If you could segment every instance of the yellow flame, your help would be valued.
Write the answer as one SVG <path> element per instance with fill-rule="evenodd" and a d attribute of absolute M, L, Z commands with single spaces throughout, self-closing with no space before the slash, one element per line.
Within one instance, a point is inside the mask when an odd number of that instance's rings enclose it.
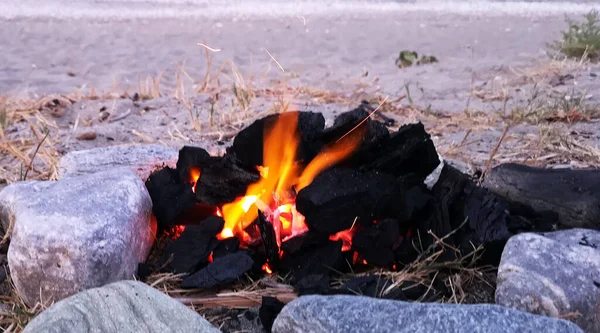
<path fill-rule="evenodd" d="M 268 274 L 272 274 L 272 271 L 268 263 L 266 263 L 262 266 L 262 270 L 263 270 Z"/>
<path fill-rule="evenodd" d="M 246 196 L 242 198 L 241 203 L 242 208 L 244 212 L 248 212 L 248 211 L 254 203 L 258 200 L 258 196 L 256 195 L 249 195 L 251 196 Z"/>
<path fill-rule="evenodd" d="M 307 229 L 303 219 L 295 210 L 292 203 L 293 199 L 292 191 L 294 187 L 299 190 L 309 185 L 320 172 L 349 156 L 358 145 L 364 132 L 364 127 L 359 128 L 326 148 L 302 170 L 296 162 L 297 150 L 300 140 L 297 134 L 298 112 L 281 113 L 277 120 L 265 130 L 263 146 L 263 166 L 256 167 L 262 177 L 257 182 L 248 186 L 245 196 L 222 207 L 222 214 L 225 221 L 225 228 L 218 237 L 222 239 L 235 236 L 241 237 L 243 230 L 257 218 L 258 214 L 257 206 L 260 202 L 261 209 L 270 207 L 271 211 L 280 214 L 289 214 L 286 216 L 279 216 L 284 231 L 291 230 L 293 234 L 299 234 Z"/>
<path fill-rule="evenodd" d="M 299 191 L 309 185 L 319 173 L 349 156 L 359 145 L 364 133 L 364 127 L 360 127 L 340 140 L 324 148 L 308 165 L 303 171 L 298 181 L 296 188 Z"/>
<path fill-rule="evenodd" d="M 222 234 L 224 238 L 230 238 L 234 236 L 232 229 L 228 228 L 224 228 L 221 234 Z"/>

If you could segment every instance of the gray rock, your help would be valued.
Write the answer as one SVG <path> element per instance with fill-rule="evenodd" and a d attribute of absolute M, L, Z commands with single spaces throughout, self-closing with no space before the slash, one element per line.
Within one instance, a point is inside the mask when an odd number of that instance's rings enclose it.
<path fill-rule="evenodd" d="M 133 278 L 139 263 L 145 261 L 155 237 L 156 223 L 151 217 L 151 200 L 143 182 L 135 173 L 125 168 L 108 171 L 51 182 L 31 181 L 12 184 L 0 192 L 0 220 L 6 231 L 13 220 L 11 241 L 8 252 L 8 263 L 15 286 L 27 304 L 32 305 L 39 301 L 57 301 L 80 291 L 120 280 Z"/>
<path fill-rule="evenodd" d="M 568 317 L 587 332 L 600 332 L 600 261 L 600 232 L 586 229 L 573 229 L 540 235 L 530 233 L 520 234 L 511 238 L 506 245 L 501 260 L 498 272 L 496 296 L 496 303 L 533 313 L 556 317 Z"/>
<path fill-rule="evenodd" d="M 96 148 L 85 150 L 70 152 L 61 158 L 58 171 L 61 178 L 77 175 L 93 173 L 106 170 L 117 167 L 128 167 L 135 171 L 142 179 L 146 180 L 153 171 L 167 165 L 174 168 L 178 158 L 178 151 L 174 149 L 160 145 L 149 144 L 151 145 L 121 145 Z"/>
<path fill-rule="evenodd" d="M 80 293 L 56 303 L 32 320 L 22 333 L 78 333 L 82 332 L 93 333 L 116 332 L 121 333 L 149 333 L 186 332 L 219 333 L 220 331 L 210 324 L 201 316 L 184 305 L 159 291 L 143 283 L 134 281 L 122 281 L 99 288 L 91 289 Z"/>
<path fill-rule="evenodd" d="M 361 333 L 365 332 L 392 333 L 499 333 L 583 333 L 577 326 L 567 321 L 529 314 L 517 310 L 489 304 L 467 305 L 429 303 L 412 303 L 377 299 L 361 296 L 303 296 L 286 305 L 276 319 L 273 326 L 273 333 Z"/>

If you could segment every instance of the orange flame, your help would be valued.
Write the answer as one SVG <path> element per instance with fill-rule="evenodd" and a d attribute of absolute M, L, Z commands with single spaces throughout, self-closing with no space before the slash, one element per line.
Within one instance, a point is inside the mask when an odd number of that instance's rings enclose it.
<path fill-rule="evenodd" d="M 196 184 L 201 174 L 201 170 L 198 168 L 193 168 L 195 167 L 189 169 L 190 176 L 190 181 L 193 186 L 192 189 L 192 190 L 195 194 L 195 190 Z"/>
<path fill-rule="evenodd" d="M 217 238 L 222 239 L 236 236 L 243 242 L 247 235 L 243 231 L 258 217 L 258 208 L 265 213 L 275 232 L 278 245 L 283 241 L 308 231 L 304 217 L 296 211 L 294 189 L 299 190 L 309 185 L 318 174 L 329 167 L 348 157 L 359 144 L 364 132 L 362 127 L 327 147 L 303 169 L 296 162 L 296 154 L 300 140 L 297 134 L 298 113 L 281 113 L 276 122 L 265 130 L 263 146 L 263 166 L 256 167 L 261 176 L 259 181 L 249 186 L 244 197 L 239 198 L 234 202 L 224 205 L 221 210 L 225 223 L 224 229 Z"/>
<path fill-rule="evenodd" d="M 335 234 L 330 236 L 329 239 L 333 241 L 342 240 L 343 244 L 342 245 L 342 252 L 345 252 L 351 250 L 352 240 L 353 237 L 356 231 L 355 227 L 354 229 L 356 223 L 358 219 L 358 217 L 356 217 L 352 225 L 349 229 L 338 232 Z"/>
<path fill-rule="evenodd" d="M 262 266 L 262 270 L 266 272 L 268 274 L 272 274 L 272 271 L 268 263 L 266 263 Z"/>
<path fill-rule="evenodd" d="M 185 229 L 185 225 L 176 225 L 174 231 L 173 239 L 175 239 L 179 238 Z"/>
<path fill-rule="evenodd" d="M 307 166 L 302 173 L 298 182 L 297 189 L 298 191 L 309 185 L 319 173 L 347 157 L 356 149 L 363 137 L 365 131 L 365 127 L 359 127 L 333 144 L 326 147 Z"/>

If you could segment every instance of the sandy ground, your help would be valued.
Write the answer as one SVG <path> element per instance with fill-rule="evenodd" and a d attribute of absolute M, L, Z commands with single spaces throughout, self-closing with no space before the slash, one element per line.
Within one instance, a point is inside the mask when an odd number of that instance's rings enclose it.
<path fill-rule="evenodd" d="M 564 14 L 575 16 L 597 5 L 588 3 L 538 2 L 417 2 L 413 3 L 329 1 L 319 5 L 306 1 L 237 2 L 187 1 L 93 1 L 8 1 L 0 5 L 0 39 L 0 93 L 27 92 L 37 94 L 71 91 L 79 87 L 109 87 L 116 81 L 122 86 L 136 86 L 138 77 L 165 71 L 163 84 L 173 87 L 177 64 L 185 63 L 185 70 L 198 82 L 207 70 L 203 49 L 195 44 L 201 41 L 223 51 L 213 54 L 214 68 L 231 59 L 244 75 L 261 78 L 267 86 L 270 80 L 336 90 L 375 80 L 374 88 L 385 94 L 402 95 L 408 86 L 414 103 L 442 110 L 462 110 L 468 106 L 480 109 L 487 109 L 470 98 L 473 89 L 511 90 L 520 70 L 536 68 L 548 61 L 546 44 L 560 37 L 559 31 L 565 28 Z M 436 56 L 441 61 L 437 64 L 399 70 L 394 61 L 403 49 Z M 286 72 L 279 71 L 265 50 L 266 49 L 279 61 Z M 262 9 L 262 16 L 251 16 Z"/>
<path fill-rule="evenodd" d="M 59 156 L 71 150 L 122 143 L 159 142 L 175 146 L 186 144 L 214 145 L 219 138 L 227 145 L 229 137 L 256 116 L 282 103 L 289 103 L 292 109 L 324 111 L 330 120 L 337 111 L 347 110 L 366 98 L 389 96 L 393 108 L 384 111 L 403 122 L 422 120 L 434 135 L 441 151 L 467 162 L 482 166 L 506 127 L 506 115 L 523 113 L 534 104 L 548 108 L 583 98 L 586 108 L 597 109 L 600 67 L 594 65 L 551 60 L 546 44 L 560 38 L 560 31 L 566 27 L 565 15 L 576 17 L 600 5 L 589 1 L 558 2 L 461 1 L 457 2 L 415 1 L 409 2 L 355 1 L 232 1 L 184 0 L 126 1 L 4 0 L 0 4 L 0 94 L 38 96 L 50 93 L 70 93 L 78 89 L 88 95 L 92 86 L 98 92 L 139 93 L 139 80 L 162 73 L 161 98 L 134 104 L 130 99 L 82 101 L 68 107 L 64 116 L 50 119 L 57 131 L 52 133 Z M 537 125 L 522 125 L 511 130 L 496 160 L 527 159 L 527 153 L 510 155 L 512 150 L 535 141 L 544 130 Z M 574 125 L 562 124 L 559 137 L 585 141 L 594 157 L 600 140 L 595 122 Z M 438 57 L 439 63 L 399 69 L 394 62 L 403 49 Z M 234 82 L 247 86 L 257 93 L 250 103 L 249 113 L 241 111 L 230 90 Z M 221 52 L 210 52 L 212 88 L 200 94 L 191 93 L 193 87 L 200 86 L 208 68 L 205 49 L 195 44 L 202 41 Z M 18 123 L 7 129 L 11 138 L 23 137 L 30 126 L 26 123 Z M 184 99 L 176 99 L 177 72 L 187 92 Z M 115 122 L 98 120 L 101 112 L 110 112 L 110 119 L 127 114 L 125 118 Z M 326 90 L 342 97 L 329 100 L 318 95 L 316 90 Z M 90 141 L 76 140 L 84 132 L 95 132 L 98 138 Z M 216 72 L 229 61 L 240 71 L 238 77 L 228 64 L 221 73 Z M 551 154 L 539 142 L 537 157 Z M 570 164 L 569 157 L 554 158 L 554 164 Z M 588 165 L 575 157 L 576 167 Z M 194 129 L 194 117 L 200 120 L 201 126 Z M 216 103 L 210 102 L 217 92 L 221 96 Z M 214 112 L 212 127 L 210 123 L 211 104 Z M 300 92 L 298 87 L 310 88 L 311 92 Z M 268 53 L 282 65 L 283 72 Z"/>

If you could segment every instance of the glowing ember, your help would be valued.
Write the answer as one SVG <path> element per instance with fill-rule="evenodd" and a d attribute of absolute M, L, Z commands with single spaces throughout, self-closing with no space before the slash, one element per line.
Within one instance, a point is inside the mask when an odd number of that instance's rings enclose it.
<path fill-rule="evenodd" d="M 199 178 L 200 178 L 201 172 L 199 168 L 190 168 L 190 181 L 193 186 L 192 189 L 192 190 L 195 194 L 195 190 L 196 184 Z"/>
<path fill-rule="evenodd" d="M 330 146 L 325 147 L 304 169 L 296 163 L 296 153 L 300 140 L 295 130 L 298 123 L 298 113 L 282 113 L 271 128 L 265 128 L 263 147 L 263 166 L 256 167 L 261 176 L 260 180 L 247 188 L 246 195 L 231 203 L 223 205 L 220 211 L 225 221 L 225 227 L 217 238 L 222 239 L 237 236 L 242 243 L 249 242 L 250 236 L 243 231 L 257 219 L 259 209 L 265 214 L 268 222 L 272 224 L 275 232 L 277 243 L 280 247 L 282 242 L 308 231 L 304 218 L 295 208 L 295 193 L 310 184 L 319 173 L 349 156 L 360 143 L 365 129 L 361 127 Z M 352 228 L 344 234 L 331 236 L 344 240 L 344 251 L 349 250 L 353 233 Z"/>
<path fill-rule="evenodd" d="M 224 228 L 221 233 L 222 238 L 230 238 L 234 236 L 232 229 L 228 228 Z"/>
<path fill-rule="evenodd" d="M 262 270 L 266 272 L 268 274 L 272 274 L 272 271 L 268 263 L 266 263 L 262 266 Z"/>
<path fill-rule="evenodd" d="M 211 252 L 207 260 L 208 260 L 209 263 L 212 263 L 213 261 L 213 252 Z"/>
<path fill-rule="evenodd" d="M 185 229 L 185 226 L 183 225 L 179 225 L 175 226 L 173 239 L 175 239 L 179 238 Z"/>
<path fill-rule="evenodd" d="M 342 252 L 345 252 L 351 250 L 352 240 L 353 237 L 356 231 L 354 227 L 358 219 L 358 217 L 356 217 L 353 222 L 352 226 L 349 229 L 341 231 L 335 234 L 330 236 L 329 239 L 333 241 L 342 240 L 343 243 L 342 248 Z"/>

